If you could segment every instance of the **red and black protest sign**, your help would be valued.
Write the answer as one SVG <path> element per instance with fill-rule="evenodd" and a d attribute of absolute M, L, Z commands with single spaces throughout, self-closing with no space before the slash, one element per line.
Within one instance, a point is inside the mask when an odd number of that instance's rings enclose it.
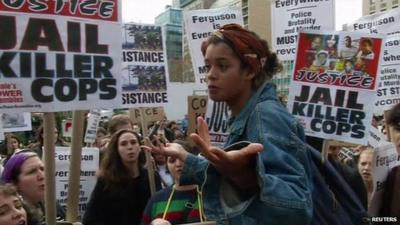
<path fill-rule="evenodd" d="M 56 0 L 48 1 L 5 0 L 0 2 L 0 75 L 0 111 L 36 111 L 49 112 L 82 109 L 88 109 L 100 103 L 103 107 L 120 107 L 121 99 L 119 80 L 121 39 L 113 34 L 120 31 L 119 1 L 80 0 L 60 1 Z"/>

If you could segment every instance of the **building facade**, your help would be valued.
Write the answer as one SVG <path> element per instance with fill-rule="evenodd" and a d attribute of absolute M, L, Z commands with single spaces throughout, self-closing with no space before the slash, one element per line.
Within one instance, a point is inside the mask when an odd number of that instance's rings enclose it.
<path fill-rule="evenodd" d="M 168 6 L 167 6 L 165 11 L 159 15 L 155 19 L 155 24 L 158 25 L 163 26 L 164 28 L 166 43 L 167 48 L 166 49 L 167 57 L 166 57 L 168 64 L 169 76 L 170 82 L 186 82 L 182 74 L 182 66 L 183 62 L 182 55 L 182 10 Z"/>
<path fill-rule="evenodd" d="M 368 15 L 377 13 L 381 12 L 395 8 L 399 7 L 400 0 L 363 0 L 362 5 L 362 14 L 364 15 Z"/>

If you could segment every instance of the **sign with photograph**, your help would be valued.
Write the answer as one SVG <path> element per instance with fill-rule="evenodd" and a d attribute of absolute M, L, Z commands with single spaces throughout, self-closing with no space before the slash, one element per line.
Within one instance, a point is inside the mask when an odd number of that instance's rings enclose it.
<path fill-rule="evenodd" d="M 2 122 L 3 132 L 13 132 L 24 131 L 28 131 L 32 130 L 31 113 L 4 113 L 0 114 L 0 119 Z"/>
<path fill-rule="evenodd" d="M 373 113 L 374 102 L 376 94 L 377 79 L 383 39 L 377 35 L 345 32 L 332 33 L 316 32 L 299 32 L 299 41 L 297 51 L 297 56 L 288 99 L 288 110 L 300 120 L 304 127 L 307 135 L 365 145 L 367 144 Z M 323 44 L 317 48 L 312 43 L 319 38 Z M 327 43 L 332 41 L 336 43 L 333 45 Z"/>
<path fill-rule="evenodd" d="M 165 51 L 162 28 L 159 26 L 129 23 L 123 25 L 122 30 L 123 41 L 122 48 L 122 57 L 123 61 L 122 66 L 122 102 L 124 108 L 129 108 L 142 106 L 149 107 L 161 106 L 168 103 L 167 84 L 169 82 Z"/>

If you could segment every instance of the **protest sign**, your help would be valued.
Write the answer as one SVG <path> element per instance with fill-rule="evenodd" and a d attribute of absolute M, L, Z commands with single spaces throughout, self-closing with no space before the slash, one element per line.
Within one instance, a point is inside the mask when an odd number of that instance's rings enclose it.
<path fill-rule="evenodd" d="M 142 116 L 143 113 L 143 120 L 147 123 L 145 124 L 149 123 L 163 120 L 165 119 L 165 115 L 164 108 L 162 107 L 143 107 L 142 110 L 142 112 L 140 108 L 136 108 L 130 109 L 130 117 L 133 122 L 134 123 L 141 124 Z"/>
<path fill-rule="evenodd" d="M 382 62 L 378 82 L 377 96 L 377 100 L 375 106 L 374 112 L 381 114 L 385 111 L 389 110 L 395 105 L 400 103 L 400 33 L 398 33 L 387 37 L 385 43 L 383 50 Z"/>
<path fill-rule="evenodd" d="M 382 146 L 389 144 L 388 143 L 386 136 L 383 134 L 376 128 L 372 126 L 371 127 L 369 133 L 368 140 L 368 144 L 375 148 Z"/>
<path fill-rule="evenodd" d="M 95 148 L 83 148 L 81 158 L 80 186 L 79 197 L 79 215 L 82 216 L 86 209 L 86 205 L 89 200 L 90 195 L 96 183 L 96 172 L 99 167 L 99 149 Z M 56 147 L 55 158 L 56 168 L 55 172 L 56 184 L 56 196 L 57 202 L 61 204 L 62 206 L 66 206 L 69 187 L 68 188 L 69 174 L 69 167 L 71 155 L 71 147 Z"/>
<path fill-rule="evenodd" d="M 73 127 L 72 119 L 66 119 L 62 121 L 62 135 L 63 137 L 67 137 L 71 138 L 72 136 L 72 125 Z"/>
<path fill-rule="evenodd" d="M 374 33 L 387 34 L 387 36 L 383 50 L 381 67 L 378 79 L 377 99 L 375 104 L 374 113 L 381 114 L 395 105 L 400 102 L 400 47 L 400 8 L 396 8 L 391 10 L 370 15 L 364 16 L 353 23 L 347 25 L 347 29 L 351 31 L 359 31 L 367 33 Z"/>
<path fill-rule="evenodd" d="M 281 60 L 294 60 L 296 53 L 296 49 L 298 34 L 299 31 L 303 29 L 308 29 L 320 31 L 321 30 L 335 30 L 335 10 L 331 10 L 335 8 L 334 0 L 316 1 L 297 1 L 275 0 L 270 1 L 271 7 L 272 46 Z M 322 44 L 322 40 L 315 40 L 315 48 Z"/>
<path fill-rule="evenodd" d="M 119 76 L 121 57 L 121 39 L 119 35 L 121 16 L 119 10 L 121 5 L 119 0 L 89 1 L 66 1 L 62 0 L 46 1 L 0 1 L 0 31 L 2 38 L 0 45 L 0 112 L 10 113 L 17 112 L 48 112 L 65 111 L 68 103 L 68 110 L 87 109 L 94 105 L 99 104 L 107 108 L 119 107 L 121 103 Z"/>
<path fill-rule="evenodd" d="M 166 60 L 166 53 L 164 45 L 163 34 L 162 30 L 160 26 L 144 25 L 130 23 L 123 25 L 122 30 L 123 39 L 122 50 L 122 56 L 123 60 L 122 67 L 122 99 L 123 107 L 128 108 L 142 106 L 149 107 L 160 106 L 168 103 L 167 84 L 169 82 L 167 65 Z"/>
<path fill-rule="evenodd" d="M 371 15 L 364 16 L 352 23 L 347 24 L 347 31 L 356 31 L 361 32 L 372 33 L 389 34 L 387 35 L 396 34 L 400 34 L 400 8 L 395 8 L 390 10 L 382 12 L 375 13 Z"/>
<path fill-rule="evenodd" d="M 99 109 L 92 109 L 89 114 L 87 122 L 87 126 L 85 134 L 84 142 L 87 143 L 94 143 L 96 138 L 97 130 L 98 125 L 100 121 L 101 114 Z"/>
<path fill-rule="evenodd" d="M 393 167 L 400 165 L 400 158 L 396 151 L 395 147 L 392 143 L 388 143 L 388 144 L 381 146 L 377 148 L 373 160 L 373 170 L 372 168 L 373 184 L 374 184 L 372 197 L 369 208 L 369 212 L 373 216 L 378 214 L 381 204 L 385 204 L 382 201 L 382 196 L 385 186 L 386 179 L 388 174 Z"/>
<path fill-rule="evenodd" d="M 188 125 L 187 134 L 195 133 L 197 129 L 197 117 L 201 116 L 201 117 L 205 118 L 205 116 L 207 109 L 208 96 L 205 96 L 196 95 L 192 96 L 188 96 Z"/>
<path fill-rule="evenodd" d="M 3 126 L 3 131 L 6 132 L 31 131 L 29 130 L 32 130 L 31 113 L 2 113 L 4 114 L 0 114 L 0 119 L 2 122 Z"/>
<path fill-rule="evenodd" d="M 222 102 L 208 101 L 207 111 L 205 117 L 209 130 L 211 144 L 218 147 L 223 147 L 227 141 L 229 135 L 228 128 L 228 120 L 230 115 L 227 103 L 226 102 Z"/>
<path fill-rule="evenodd" d="M 300 120 L 304 127 L 307 135 L 359 144 L 367 145 L 367 138 L 373 115 L 372 111 L 376 94 L 377 76 L 383 42 L 381 37 L 369 34 L 340 32 L 336 33 L 328 33 L 308 31 L 299 33 L 299 41 L 295 66 L 288 99 L 288 110 Z M 331 40 L 336 40 L 336 44 L 332 46 L 327 44 L 322 45 L 319 50 L 312 48 L 312 43 L 316 38 L 321 39 L 325 43 Z M 350 38 L 352 45 L 356 40 L 357 46 L 348 46 Z"/>
<path fill-rule="evenodd" d="M 220 28 L 225 24 L 234 23 L 238 24 L 243 25 L 242 9 L 235 7 L 223 7 L 225 8 L 208 9 L 185 11 L 183 15 L 186 34 L 187 38 L 195 76 L 197 83 L 205 83 L 206 81 L 207 69 L 204 62 L 204 58 L 201 51 L 201 46 L 202 42 L 206 40 L 216 30 Z"/>

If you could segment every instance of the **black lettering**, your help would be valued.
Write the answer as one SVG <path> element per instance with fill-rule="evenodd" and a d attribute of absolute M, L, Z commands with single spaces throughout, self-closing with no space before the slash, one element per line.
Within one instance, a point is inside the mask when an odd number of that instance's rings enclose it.
<path fill-rule="evenodd" d="M 86 39 L 86 52 L 89 53 L 104 54 L 108 54 L 108 46 L 104 44 L 99 44 L 98 36 L 98 25 L 91 24 L 87 24 L 85 25 Z"/>
<path fill-rule="evenodd" d="M 352 126 L 350 124 L 344 123 L 340 123 L 340 121 L 337 125 L 337 129 L 336 134 L 339 135 L 343 135 L 341 134 L 346 133 L 350 132 Z"/>
<path fill-rule="evenodd" d="M 334 105 L 339 107 L 343 107 L 344 106 L 344 102 L 346 91 L 344 90 L 337 90 L 336 93 L 335 101 Z"/>
<path fill-rule="evenodd" d="M 305 116 L 305 115 L 304 111 L 307 106 L 307 104 L 305 103 L 294 102 L 293 107 L 292 114 L 295 115 Z"/>
<path fill-rule="evenodd" d="M 72 70 L 67 70 L 66 67 L 66 63 L 65 65 L 66 60 L 65 58 L 65 54 L 56 54 L 56 69 L 57 77 L 63 77 L 67 78 L 68 77 L 72 77 Z"/>
<path fill-rule="evenodd" d="M 24 3 L 25 0 L 3 0 L 3 2 L 7 7 L 17 9 L 21 8 Z"/>
<path fill-rule="evenodd" d="M 29 9 L 33 11 L 43 11 L 49 8 L 47 6 L 43 1 L 44 0 L 29 0 Z"/>
<path fill-rule="evenodd" d="M 97 2 L 97 0 L 88 0 L 81 2 L 81 3 L 79 7 L 81 13 L 83 14 L 90 15 L 94 15 L 96 11 L 96 8 L 94 8 Z"/>
<path fill-rule="evenodd" d="M 79 100 L 87 100 L 87 95 L 90 94 L 96 93 L 97 89 L 97 81 L 94 79 L 79 79 Z"/>
<path fill-rule="evenodd" d="M 52 102 L 54 98 L 53 95 L 47 95 L 47 96 L 42 93 L 42 89 L 46 86 L 53 87 L 53 83 L 52 79 L 42 78 L 38 79 L 36 79 L 32 82 L 31 89 L 31 94 L 32 98 L 39 102 L 43 103 L 47 103 Z"/>
<path fill-rule="evenodd" d="M 308 99 L 310 91 L 310 86 L 304 86 L 304 85 L 301 87 L 300 96 L 295 96 L 295 101 L 297 101 L 306 102 Z"/>
<path fill-rule="evenodd" d="M 67 24 L 67 31 L 68 29 L 67 38 L 67 47 L 69 52 L 81 52 L 81 34 L 80 23 L 72 22 L 69 21 Z"/>
<path fill-rule="evenodd" d="M 36 77 L 47 77 L 49 78 L 54 77 L 54 70 L 47 69 L 46 57 L 46 53 L 35 53 L 35 63 Z"/>
<path fill-rule="evenodd" d="M 72 79 L 60 79 L 56 81 L 54 89 L 54 94 L 55 92 L 56 98 L 60 101 L 65 102 L 72 101 L 77 95 L 77 86 L 76 82 Z M 68 90 L 68 92 L 64 94 L 64 90 L 66 86 Z"/>
<path fill-rule="evenodd" d="M 113 9 L 115 4 L 114 2 L 101 1 L 100 3 L 99 12 L 100 17 L 107 18 L 111 17 L 113 13 Z"/>
<path fill-rule="evenodd" d="M 361 125 L 360 125 L 356 124 L 358 125 L 353 125 L 352 128 L 352 134 L 350 136 L 353 138 L 357 138 L 361 139 L 365 137 L 365 126 Z"/>
<path fill-rule="evenodd" d="M 17 53 L 15 52 L 3 52 L 3 53 L 0 58 L 0 73 L 3 74 L 3 77 L 10 78 L 16 78 L 17 76 L 17 75 L 13 70 L 10 65 Z"/>
<path fill-rule="evenodd" d="M 102 76 L 103 74 L 103 77 L 107 77 L 111 78 L 113 77 L 110 71 L 112 69 L 113 65 L 113 60 L 111 57 L 107 56 L 93 56 L 94 60 L 93 77 L 96 78 L 102 78 Z"/>
<path fill-rule="evenodd" d="M 116 81 L 115 79 L 111 79 L 108 78 L 100 80 L 99 87 L 99 88 L 102 93 L 99 95 L 101 100 L 108 100 L 113 99 L 115 98 L 117 94 L 116 85 Z"/>
<path fill-rule="evenodd" d="M 358 92 L 354 91 L 349 91 L 349 95 L 347 104 L 347 108 L 350 108 L 362 110 L 363 108 L 363 104 L 361 104 L 357 103 L 358 96 Z"/>
<path fill-rule="evenodd" d="M 316 103 L 321 102 L 326 105 L 332 105 L 332 103 L 330 93 L 330 89 L 328 88 L 317 87 L 315 91 L 310 100 L 310 103 Z"/>
<path fill-rule="evenodd" d="M 335 133 L 336 129 L 336 125 L 334 121 L 324 121 L 322 124 L 322 129 L 324 133 L 331 134 Z"/>
<path fill-rule="evenodd" d="M 16 39 L 17 41 L 16 34 L 16 24 L 15 17 L 13 16 L 2 16 L 1 14 L 0 19 L 0 49 L 5 50 L 9 49 L 13 49 L 16 45 Z"/>
<path fill-rule="evenodd" d="M 26 31 L 21 44 L 21 50 L 37 50 L 39 46 L 47 46 L 49 50 L 54 51 L 64 51 L 60 35 L 57 29 L 57 26 L 54 20 L 49 19 L 45 19 L 31 18 L 28 23 Z"/>
<path fill-rule="evenodd" d="M 32 66 L 31 63 L 31 53 L 20 52 L 20 77 L 30 77 L 32 76 L 31 71 Z"/>
<path fill-rule="evenodd" d="M 316 131 L 314 132 L 319 132 L 321 131 L 321 127 L 317 127 L 317 125 L 322 123 L 322 119 L 315 118 L 311 120 L 310 126 L 311 130 Z"/>
<path fill-rule="evenodd" d="M 91 77 L 91 56 L 87 55 L 74 55 L 74 70 L 75 74 L 74 77 L 79 78 L 87 78 Z"/>

